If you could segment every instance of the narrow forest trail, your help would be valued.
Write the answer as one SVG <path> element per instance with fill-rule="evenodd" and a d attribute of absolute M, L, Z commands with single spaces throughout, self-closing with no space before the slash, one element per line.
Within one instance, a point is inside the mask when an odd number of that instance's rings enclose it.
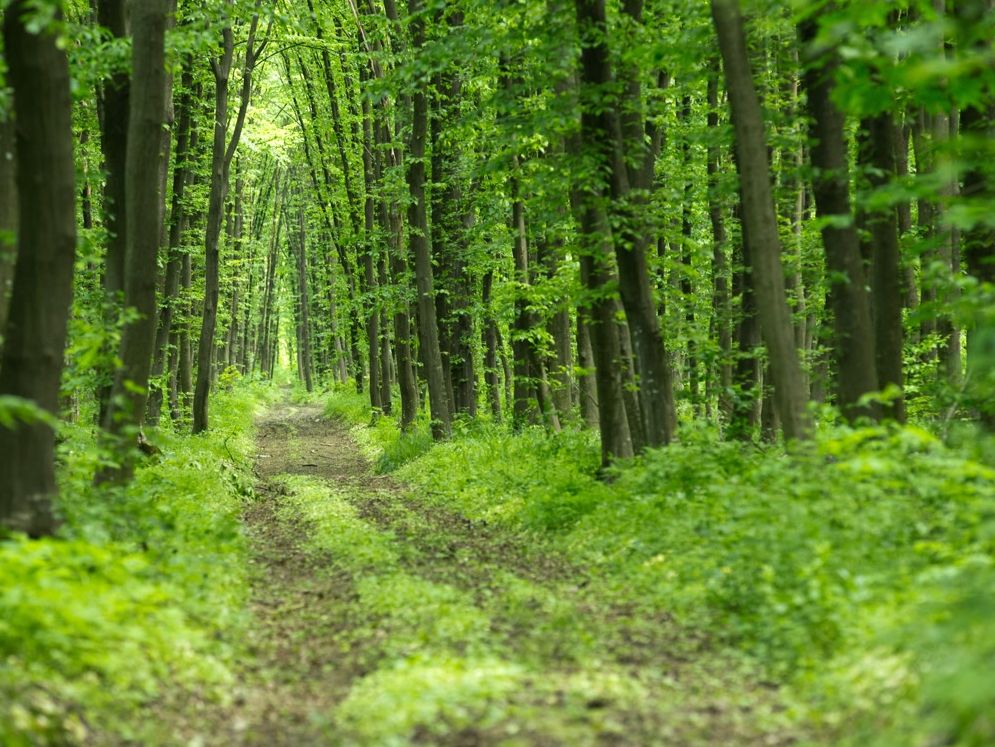
<path fill-rule="evenodd" d="M 521 539 L 426 504 L 391 477 L 375 475 L 345 422 L 323 418 L 320 406 L 283 403 L 269 410 L 257 423 L 257 498 L 244 513 L 252 549 L 252 635 L 232 704 L 184 728 L 184 742 L 202 745 L 404 745 L 789 745 L 794 738 L 773 724 L 781 722 L 776 690 L 753 685 L 728 662 L 707 653 L 702 641 L 665 619 L 646 619 L 625 606 L 603 604 L 587 593 L 584 570 L 540 553 Z"/>

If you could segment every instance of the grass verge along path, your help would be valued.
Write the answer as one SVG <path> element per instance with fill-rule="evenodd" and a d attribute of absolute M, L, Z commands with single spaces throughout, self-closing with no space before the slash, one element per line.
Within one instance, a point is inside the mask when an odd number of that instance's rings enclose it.
<path fill-rule="evenodd" d="M 254 628 L 240 688 L 232 705 L 200 739 L 205 744 L 482 745 L 774 745 L 792 743 L 775 690 L 754 684 L 742 666 L 708 651 L 707 642 L 662 617 L 646 619 L 624 604 L 604 602 L 588 591 L 584 570 L 510 533 L 424 503 L 393 478 L 375 475 L 344 421 L 324 418 L 320 406 L 283 404 L 271 409 L 259 422 L 257 449 L 258 498 L 245 513 L 251 540 Z"/>

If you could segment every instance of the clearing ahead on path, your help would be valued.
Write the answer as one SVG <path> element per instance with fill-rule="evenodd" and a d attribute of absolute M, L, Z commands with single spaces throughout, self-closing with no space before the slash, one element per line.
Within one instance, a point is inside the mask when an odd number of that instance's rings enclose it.
<path fill-rule="evenodd" d="M 536 550 L 529 541 L 426 504 L 391 477 L 377 476 L 350 433 L 350 423 L 324 418 L 320 406 L 282 404 L 258 421 L 257 497 L 244 514 L 253 547 L 253 635 L 232 707 L 186 726 L 184 737 L 198 744 L 316 745 L 775 745 L 792 743 L 792 735 L 774 727 L 781 709 L 776 691 L 749 682 L 731 663 L 705 651 L 705 643 L 665 619 L 643 619 L 624 605 L 603 603 L 587 590 L 584 570 Z"/>

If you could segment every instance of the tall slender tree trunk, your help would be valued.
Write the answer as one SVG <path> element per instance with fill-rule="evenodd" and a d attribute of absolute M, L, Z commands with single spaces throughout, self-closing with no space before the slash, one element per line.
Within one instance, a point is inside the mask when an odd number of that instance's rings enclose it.
<path fill-rule="evenodd" d="M 175 308 L 179 302 L 179 293 L 183 256 L 181 245 L 187 222 L 185 211 L 184 198 L 189 171 L 188 161 L 197 148 L 196 130 L 191 128 L 193 97 L 193 75 L 188 65 L 182 77 L 183 92 L 179 107 L 169 227 L 167 263 L 164 286 L 164 292 L 159 311 L 152 369 L 150 375 L 150 389 L 146 420 L 151 426 L 159 423 L 163 396 L 161 378 L 165 371 Z"/>
<path fill-rule="evenodd" d="M 233 280 L 230 310 L 230 320 L 226 344 L 225 343 L 226 357 L 225 362 L 227 366 L 238 366 L 240 339 L 240 327 L 239 308 L 241 297 L 242 278 L 239 272 Z M 245 264 L 244 251 L 244 185 L 245 177 L 237 165 L 236 167 L 235 191 L 232 242 L 232 252 L 236 261 L 236 267 L 241 267 Z"/>
<path fill-rule="evenodd" d="M 825 250 L 829 281 L 828 300 L 832 310 L 835 334 L 835 350 L 838 363 L 838 387 L 839 405 L 848 418 L 876 413 L 876 409 L 859 404 L 862 396 L 879 388 L 875 364 L 875 345 L 870 306 L 858 235 L 849 197 L 848 153 L 844 132 L 844 117 L 832 101 L 833 80 L 837 66 L 834 51 L 815 48 L 818 27 L 815 19 L 808 19 L 799 25 L 799 35 L 803 45 L 805 69 L 803 75 L 811 121 L 810 135 L 812 164 L 816 171 L 813 188 L 818 215 L 826 221 L 821 230 Z"/>
<path fill-rule="evenodd" d="M 308 392 L 313 391 L 312 353 L 310 338 L 309 299 L 309 290 L 307 268 L 306 243 L 306 223 L 303 204 L 298 209 L 298 220 L 295 257 L 296 261 L 300 332 L 299 337 L 299 354 L 305 387 Z"/>
<path fill-rule="evenodd" d="M 52 28 L 33 32 L 26 28 L 36 12 L 33 2 L 16 0 L 4 9 L 3 32 L 8 84 L 13 88 L 16 107 L 15 149 L 17 168 L 18 213 L 17 260 L 12 288 L 6 340 L 0 358 L 0 395 L 18 397 L 32 402 L 52 416 L 57 410 L 70 304 L 72 300 L 76 237 L 75 214 L 75 168 L 73 156 L 72 106 L 68 60 Z M 54 456 L 54 432 L 48 421 L 19 421 L 12 427 L 0 426 L 0 525 L 35 536 L 53 533 L 57 524 L 51 503 L 56 491 Z"/>
<path fill-rule="evenodd" d="M 596 363 L 593 352 L 587 311 L 583 309 L 578 309 L 576 321 L 576 341 L 578 360 L 581 371 L 578 375 L 578 394 L 581 417 L 585 424 L 591 428 L 599 428 L 599 417 L 598 392 L 596 380 Z"/>
<path fill-rule="evenodd" d="M 686 339 L 687 393 L 693 409 L 697 410 L 700 398 L 697 344 L 695 337 L 695 325 L 693 273 L 692 241 L 693 225 L 692 221 L 693 195 L 693 183 L 690 176 L 692 166 L 691 145 L 690 141 L 686 136 L 681 146 L 682 171 L 684 175 L 683 196 L 681 207 L 681 245 L 680 260 L 681 264 L 680 281 L 681 298 L 684 311 L 683 325 Z M 691 116 L 691 96 L 685 93 L 678 111 L 678 119 L 686 129 Z"/>
<path fill-rule="evenodd" d="M 909 147 L 910 129 L 907 125 L 896 122 L 894 135 L 895 149 L 895 174 L 900 179 L 907 179 L 910 173 L 909 164 Z M 915 264 L 911 257 L 903 260 L 902 275 L 903 305 L 907 308 L 914 311 L 917 307 L 919 302 L 916 277 Z M 904 200 L 897 205 L 897 220 L 899 237 L 905 237 L 912 229 L 912 218 L 911 201 Z"/>
<path fill-rule="evenodd" d="M 362 150 L 363 174 L 364 233 L 360 247 L 364 285 L 364 306 L 366 333 L 368 342 L 369 382 L 369 393 L 371 406 L 376 415 L 383 411 L 383 402 L 381 385 L 379 303 L 377 296 L 378 280 L 377 276 L 374 239 L 375 223 L 374 172 L 373 155 L 374 147 L 372 113 L 372 108 L 368 99 L 364 98 L 362 119 L 363 135 Z M 365 79 L 365 68 L 360 68 L 364 73 Z"/>
<path fill-rule="evenodd" d="M 708 198 L 708 209 L 713 241 L 713 258 L 712 263 L 713 285 L 712 289 L 714 330 L 718 340 L 718 392 L 719 412 L 727 422 L 732 413 L 732 348 L 731 317 L 725 223 L 719 194 L 720 152 L 718 144 L 710 142 L 707 152 Z M 707 84 L 707 126 L 714 132 L 719 127 L 718 93 L 718 70 L 709 76 Z"/>
<path fill-rule="evenodd" d="M 891 385 L 901 391 L 903 384 L 903 288 L 897 211 L 891 206 L 867 215 L 867 223 L 871 233 L 872 253 L 872 279 L 874 312 L 876 361 L 878 384 L 881 388 Z M 890 114 L 883 113 L 870 118 L 863 123 L 866 135 L 862 143 L 862 156 L 871 169 L 868 178 L 872 187 L 882 187 L 889 184 L 895 171 L 895 126 Z M 904 398 L 900 395 L 885 405 L 884 414 L 902 423 L 905 419 Z"/>
<path fill-rule="evenodd" d="M 125 282 L 126 228 L 126 191 L 125 182 L 127 139 L 129 127 L 129 76 L 127 70 L 116 70 L 103 84 L 99 102 L 104 116 L 100 117 L 101 135 L 101 149 L 103 154 L 105 177 L 103 195 L 104 226 L 106 230 L 106 247 L 103 272 L 103 286 L 105 294 L 105 323 L 112 328 L 118 324 Z M 126 0 L 97 0 L 97 23 L 109 31 L 112 37 L 122 40 L 128 36 Z M 112 365 L 108 364 L 98 380 L 99 423 L 105 423 L 114 375 Z M 113 351 L 107 351 L 109 360 Z"/>
<path fill-rule="evenodd" d="M 550 323 L 550 331 L 554 345 L 554 356 L 553 361 L 555 365 L 553 374 L 556 384 L 552 393 L 555 407 L 562 420 L 572 418 L 574 401 L 573 392 L 573 375 L 572 326 L 570 312 L 566 309 L 559 309 L 554 315 Z"/>
<path fill-rule="evenodd" d="M 784 275 L 780 258 L 781 252 L 770 182 L 770 173 L 761 107 L 754 85 L 746 45 L 744 26 L 738 0 L 711 0 L 711 9 L 722 56 L 734 128 L 743 203 L 743 220 L 747 230 L 753 287 L 756 293 L 761 329 L 769 355 L 774 387 L 774 398 L 786 440 L 804 438 L 810 434 L 811 426 L 806 410 L 807 397 L 785 293 Z"/>
<path fill-rule="evenodd" d="M 538 414 L 537 407 L 536 381 L 538 374 L 531 335 L 532 319 L 529 309 L 529 251 L 524 212 L 524 203 L 520 191 L 519 164 L 516 156 L 513 163 L 510 184 L 512 207 L 511 225 L 513 241 L 512 252 L 516 285 L 514 318 L 511 329 L 513 358 L 513 423 L 516 428 L 521 428 L 530 422 L 535 422 Z"/>
<path fill-rule="evenodd" d="M 279 207 L 280 196 L 278 191 L 276 199 L 278 202 L 276 210 L 277 215 L 276 224 L 271 233 L 260 325 L 258 336 L 259 350 L 257 356 L 260 362 L 260 371 L 265 375 L 272 375 L 269 352 L 271 347 L 271 334 L 276 292 L 276 279 L 280 240 L 283 222 L 284 210 Z"/>
<path fill-rule="evenodd" d="M 742 440 L 750 440 L 759 424 L 761 393 L 760 384 L 760 367 L 756 351 L 761 342 L 761 338 L 757 315 L 756 297 L 753 286 L 748 243 L 746 239 L 745 223 L 742 227 L 744 234 L 733 279 L 733 295 L 741 299 L 736 335 L 737 354 L 733 371 L 733 383 L 734 391 L 727 435 Z"/>
<path fill-rule="evenodd" d="M 943 308 L 937 321 L 937 331 L 942 339 L 940 355 L 948 383 L 957 388 L 962 382 L 961 330 L 955 324 L 953 307 L 957 301 L 960 292 L 954 282 L 942 289 L 940 298 Z M 939 240 L 938 259 L 955 282 L 960 276 L 960 252 L 959 231 L 944 215 L 945 206 L 956 196 L 959 189 L 958 178 L 945 177 L 934 210 L 934 231 Z M 955 109 L 933 115 L 933 170 L 938 174 L 950 171 L 953 158 L 949 151 L 950 143 L 956 140 L 958 125 L 958 113 Z M 938 16 L 942 19 L 948 10 L 946 0 L 932 0 Z M 947 38 L 941 38 L 938 53 L 942 58 L 947 55 Z"/>
<path fill-rule="evenodd" d="M 178 321 L 180 325 L 175 338 L 175 360 L 172 364 L 175 368 L 172 378 L 170 411 L 173 422 L 179 422 L 188 409 L 193 387 L 193 354 L 190 327 L 193 316 L 193 306 L 190 299 L 192 284 L 192 261 L 189 254 L 184 254 L 180 277 L 182 318 Z"/>
<path fill-rule="evenodd" d="M 234 38 L 231 26 L 222 31 L 222 52 L 220 57 L 210 59 L 215 80 L 214 131 L 210 187 L 205 238 L 205 293 L 198 356 L 197 376 L 193 402 L 193 433 L 199 433 L 207 429 L 209 424 L 208 402 L 213 375 L 212 364 L 217 316 L 219 285 L 219 241 L 230 168 L 243 128 L 251 91 L 253 70 L 258 56 L 266 44 L 265 39 L 257 48 L 255 39 L 259 13 L 253 13 L 246 42 L 239 108 L 230 141 L 227 134 L 228 102 L 228 86 L 234 51 Z"/>
<path fill-rule="evenodd" d="M 413 110 L 412 129 L 407 168 L 407 178 L 411 200 L 408 212 L 409 241 L 415 262 L 415 268 L 420 346 L 429 390 L 433 437 L 437 440 L 448 439 L 451 434 L 451 416 L 442 363 L 436 316 L 431 244 L 427 218 L 425 153 L 428 130 L 428 100 L 424 90 L 419 90 L 412 96 Z M 412 45 L 417 55 L 424 44 L 425 33 L 422 0 L 408 0 Z"/>
<path fill-rule="evenodd" d="M 963 176 L 961 196 L 966 204 L 991 205 L 995 200 L 995 179 L 982 167 L 995 133 L 995 103 L 990 99 L 963 108 L 960 115 L 960 133 L 966 160 L 972 165 Z M 995 431 L 995 371 L 992 366 L 991 322 L 987 334 L 973 324 L 967 331 L 967 365 L 970 403 L 976 411 L 982 425 L 990 432 Z M 995 227 L 979 218 L 962 233 L 962 251 L 967 272 L 981 283 L 995 285 Z M 991 38 L 978 33 L 978 28 L 984 28 L 983 21 L 992 11 L 991 0 L 964 0 L 956 4 L 960 48 L 982 54 L 991 54 L 993 45 Z"/>
<path fill-rule="evenodd" d="M 97 481 L 125 481 L 131 478 L 137 437 L 144 420 L 155 338 L 156 322 L 157 258 L 162 228 L 162 193 L 163 129 L 166 117 L 168 83 L 165 62 L 165 35 L 172 8 L 172 0 L 148 0 L 132 8 L 133 52 L 125 186 L 126 192 L 126 242 L 124 299 L 126 308 L 134 310 L 135 317 L 123 329 L 119 356 L 122 364 L 116 372 L 104 428 L 112 438 L 112 445 L 117 451 L 117 464 L 98 473 Z"/>
<path fill-rule="evenodd" d="M 932 135 L 932 122 L 930 116 L 920 107 L 916 110 L 911 129 L 912 147 L 916 176 L 924 176 L 934 168 L 930 155 Z M 929 241 L 934 233 L 934 205 L 927 196 L 921 195 L 917 200 L 917 226 L 921 239 Z M 923 279 L 920 288 L 920 304 L 931 305 L 936 299 L 936 290 L 933 283 Z M 937 325 L 935 315 L 931 314 L 922 319 L 919 330 L 919 337 L 923 339 L 936 332 Z M 932 248 L 921 256 L 920 267 L 925 270 L 935 258 L 936 252 Z M 932 357 L 932 352 L 928 352 L 925 357 Z"/>
<path fill-rule="evenodd" d="M 10 292 L 13 280 L 17 246 L 18 210 L 15 151 L 15 127 L 13 111 L 9 111 L 0 121 L 0 349 L 1 351 L 8 316 Z"/>
<path fill-rule="evenodd" d="M 638 382 L 642 422 L 629 423 L 630 428 L 642 430 L 650 447 L 665 444 L 671 439 L 676 422 L 673 401 L 673 379 L 660 326 L 646 259 L 647 238 L 634 209 L 639 204 L 630 196 L 631 178 L 627 164 L 621 124 L 616 110 L 603 104 L 603 99 L 613 82 L 605 0 L 575 0 L 577 19 L 581 34 L 582 136 L 585 147 L 610 175 L 607 190 L 612 199 L 614 218 L 613 246 L 619 273 L 619 291 L 629 328 Z M 638 86 L 631 86 L 625 104 L 638 110 Z M 641 148 L 633 154 L 641 165 L 648 158 Z M 628 9 L 637 22 L 639 15 L 635 8 Z M 605 406 L 599 390 L 599 404 Z"/>
<path fill-rule="evenodd" d="M 482 283 L 482 300 L 485 317 L 483 334 L 484 356 L 484 375 L 487 397 L 492 415 L 495 421 L 500 422 L 502 415 L 498 353 L 498 331 L 492 304 L 493 270 L 489 270 L 484 276 Z"/>

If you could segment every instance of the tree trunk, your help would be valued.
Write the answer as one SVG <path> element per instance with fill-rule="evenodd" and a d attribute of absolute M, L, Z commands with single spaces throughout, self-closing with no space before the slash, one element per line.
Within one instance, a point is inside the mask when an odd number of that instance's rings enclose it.
<path fill-rule="evenodd" d="M 906 125 L 900 124 L 896 122 L 894 135 L 895 149 L 895 174 L 900 180 L 907 179 L 909 175 L 909 146 L 910 128 Z M 903 305 L 914 312 L 918 305 L 918 297 L 916 277 L 914 262 L 911 258 L 905 258 L 902 269 L 903 291 Z M 904 200 L 897 205 L 897 221 L 899 237 L 907 235 L 912 230 L 912 222 L 911 201 Z"/>
<path fill-rule="evenodd" d="M 407 165 L 407 179 L 411 200 L 408 211 L 409 241 L 415 262 L 419 332 L 421 348 L 429 390 L 433 438 L 440 440 L 449 438 L 451 434 L 451 418 L 439 344 L 435 305 L 435 296 L 430 237 L 428 228 L 425 186 L 425 149 L 428 130 L 428 102 L 424 90 L 418 90 L 412 98 L 413 106 L 412 132 L 409 149 L 410 161 Z M 408 0 L 412 44 L 417 56 L 423 45 L 425 34 L 422 0 Z"/>
<path fill-rule="evenodd" d="M 172 201 L 169 225 L 168 252 L 163 298 L 160 306 L 154 352 L 155 356 L 150 377 L 150 390 L 146 421 L 153 426 L 159 423 L 163 397 L 161 379 L 165 371 L 175 308 L 179 302 L 180 277 L 183 260 L 181 246 L 187 222 L 184 201 L 185 190 L 189 172 L 188 160 L 196 150 L 196 130 L 191 127 L 193 74 L 188 65 L 182 76 L 183 93 L 179 108 L 172 190 Z"/>
<path fill-rule="evenodd" d="M 100 118 L 101 134 L 101 149 L 103 154 L 105 177 L 103 195 L 104 226 L 106 231 L 106 247 L 103 274 L 103 286 L 106 297 L 105 322 L 109 328 L 117 327 L 125 281 L 126 232 L 126 158 L 129 110 L 129 76 L 127 70 L 116 70 L 104 83 L 99 101 L 104 115 Z M 125 39 L 128 35 L 126 0 L 97 0 L 97 23 L 107 29 L 115 39 Z M 99 423 L 105 423 L 114 374 L 112 365 L 108 362 L 98 381 Z M 109 361 L 113 351 L 108 351 Z"/>
<path fill-rule="evenodd" d="M 553 339 L 555 354 L 554 360 L 555 364 L 553 375 L 556 382 L 556 387 L 552 393 L 555 407 L 562 419 L 571 419 L 573 411 L 573 357 L 571 340 L 572 336 L 572 327 L 570 313 L 567 309 L 560 309 L 554 315 L 550 324 L 550 332 Z"/>
<path fill-rule="evenodd" d="M 15 127 L 13 111 L 9 111 L 4 118 L 0 119 L 0 350 L 2 350 L 2 341 L 4 337 L 9 308 L 9 297 L 13 279 L 16 256 L 18 219 L 18 206 L 16 182 L 15 143 Z"/>
<path fill-rule="evenodd" d="M 239 317 L 240 293 L 242 278 L 237 275 L 233 279 L 233 285 L 230 310 L 230 321 L 226 346 L 226 365 L 238 367 L 240 340 L 240 321 Z M 246 262 L 243 256 L 244 246 L 243 234 L 244 230 L 244 177 L 236 165 L 236 179 L 234 209 L 234 220 L 232 238 L 232 251 L 238 269 Z"/>
<path fill-rule="evenodd" d="M 774 397 L 786 439 L 807 438 L 811 427 L 806 410 L 807 395 L 794 339 L 790 311 L 787 305 L 783 272 L 780 259 L 781 250 L 773 202 L 762 112 L 753 81 L 746 45 L 744 28 L 738 0 L 711 0 L 711 8 L 723 60 L 738 155 L 737 166 L 740 175 L 744 224 L 747 228 L 752 279 L 757 300 L 762 333 L 768 350 L 774 386 Z"/>
<path fill-rule="evenodd" d="M 734 392 L 727 435 L 742 440 L 750 440 L 758 426 L 762 394 L 760 387 L 760 367 L 756 350 L 762 342 L 757 318 L 756 299 L 753 287 L 748 243 L 745 237 L 747 228 L 742 224 L 743 237 L 737 269 L 733 277 L 733 296 L 741 297 L 740 316 L 736 331 L 738 353 L 733 371 Z"/>
<path fill-rule="evenodd" d="M 276 215 L 276 225 L 271 232 L 263 299 L 262 309 L 259 332 L 257 336 L 259 347 L 257 357 L 260 363 L 260 370 L 263 375 L 272 375 L 269 352 L 271 347 L 270 342 L 276 291 L 276 277 L 279 253 L 279 247 L 283 221 L 284 211 L 280 206 L 280 194 L 278 189 L 276 197 L 277 205 L 275 209 Z"/>
<path fill-rule="evenodd" d="M 599 418 L 598 393 L 595 374 L 596 364 L 593 354 L 590 331 L 590 325 L 585 310 L 578 309 L 576 321 L 576 330 L 578 361 L 581 371 L 578 375 L 578 393 L 581 417 L 585 424 L 591 428 L 599 428 Z"/>
<path fill-rule="evenodd" d="M 296 238 L 296 249 L 295 256 L 296 262 L 299 317 L 299 356 L 301 363 L 301 371 L 307 392 L 313 392 L 312 357 L 310 338 L 309 298 L 306 250 L 306 224 L 303 204 L 298 207 L 298 228 Z"/>
<path fill-rule="evenodd" d="M 995 181 L 982 165 L 990 155 L 990 144 L 995 136 L 995 104 L 989 98 L 963 108 L 960 115 L 960 135 L 964 144 L 963 157 L 972 165 L 963 176 L 961 196 L 967 205 L 992 205 L 995 200 Z M 995 431 L 995 370 L 993 366 L 992 325 L 989 317 L 986 330 L 972 326 L 968 328 L 967 345 L 967 363 L 970 403 L 976 411 L 982 425 L 990 432 Z M 979 218 L 962 233 L 962 252 L 967 271 L 981 283 L 995 285 L 995 226 Z M 960 35 L 959 44 L 962 49 L 972 48 L 975 53 L 991 55 L 991 38 L 979 35 L 977 30 L 984 27 L 982 22 L 991 11 L 991 0 L 965 0 L 956 4 Z"/>
<path fill-rule="evenodd" d="M 34 18 L 36 7 L 27 0 L 16 0 L 4 10 L 3 29 L 8 84 L 13 88 L 17 109 L 15 146 L 19 203 L 18 254 L 12 289 L 6 341 L 0 359 L 0 395 L 27 399 L 53 416 L 57 410 L 69 311 L 72 298 L 76 239 L 75 216 L 75 176 L 69 67 L 56 35 L 47 29 L 32 33 L 26 26 Z M 54 532 L 57 523 L 51 506 L 56 487 L 54 464 L 54 432 L 48 422 L 19 420 L 12 428 L 0 427 L 0 525 L 38 537 Z"/>
<path fill-rule="evenodd" d="M 118 465 L 98 472 L 97 481 L 128 481 L 132 476 L 135 445 L 144 420 L 156 327 L 157 256 L 161 238 L 163 131 L 166 116 L 167 78 L 165 63 L 165 34 L 172 8 L 172 0 L 148 0 L 132 8 L 134 36 L 125 187 L 126 203 L 125 307 L 134 310 L 135 318 L 123 329 L 119 356 L 122 364 L 116 372 L 104 428 L 112 438 L 112 447 L 117 450 Z"/>
<path fill-rule="evenodd" d="M 510 188 L 512 207 L 511 225 L 513 240 L 512 254 L 514 267 L 516 288 L 513 320 L 511 330 L 514 374 L 513 424 L 517 429 L 537 420 L 538 399 L 535 385 L 538 377 L 537 360 L 531 338 L 532 316 L 529 310 L 529 251 L 524 212 L 524 203 L 520 193 L 519 163 L 517 157 L 513 161 Z"/>
<path fill-rule="evenodd" d="M 496 422 L 501 422 L 502 414 L 498 368 L 498 331 L 491 300 L 491 295 L 493 283 L 493 270 L 489 270 L 484 276 L 482 284 L 482 300 L 485 316 L 483 337 L 484 351 L 484 376 L 491 413 Z"/>
<path fill-rule="evenodd" d="M 833 314 L 835 335 L 834 346 L 838 362 L 838 395 L 840 408 L 849 419 L 876 414 L 877 408 L 858 404 L 863 396 L 878 389 L 875 361 L 874 331 L 859 239 L 849 198 L 848 154 L 844 131 L 844 117 L 832 101 L 833 80 L 837 66 L 835 51 L 815 48 L 818 27 L 815 19 L 808 19 L 799 25 L 805 65 L 803 77 L 811 120 L 810 132 L 812 165 L 815 170 L 813 189 L 818 216 L 826 221 L 821 230 L 825 250 L 829 282 L 828 300 Z"/>
<path fill-rule="evenodd" d="M 372 111 L 369 100 L 364 97 L 362 122 L 363 132 L 362 157 L 363 161 L 364 234 L 360 245 L 364 285 L 364 307 L 366 331 L 368 343 L 369 381 L 370 402 L 375 416 L 383 411 L 381 382 L 379 308 L 374 238 L 375 224 L 375 207 L 373 189 L 374 176 L 373 155 L 374 146 L 373 139 Z"/>
<path fill-rule="evenodd" d="M 681 147 L 682 155 L 682 171 L 685 176 L 683 186 L 683 199 L 681 205 L 681 217 L 680 288 L 684 315 L 683 324 L 686 338 L 687 394 L 694 413 L 698 411 L 699 397 L 699 381 L 697 343 L 695 339 L 694 289 L 692 281 L 693 275 L 692 239 L 693 227 L 691 216 L 693 204 L 693 182 L 689 176 L 692 168 L 691 147 L 690 141 L 686 135 Z M 691 116 L 691 96 L 686 94 L 683 98 L 678 113 L 678 120 L 686 130 Z"/>
<path fill-rule="evenodd" d="M 660 326 L 646 259 L 647 235 L 636 212 L 639 201 L 631 199 L 630 190 L 632 176 L 627 165 L 621 125 L 617 110 L 604 105 L 602 100 L 613 81 L 605 2 L 601 0 L 575 0 L 577 19 L 582 41 L 580 76 L 582 87 L 582 139 L 586 150 L 600 162 L 601 169 L 610 173 L 608 192 L 612 199 L 613 227 L 618 226 L 613 241 L 619 276 L 619 292 L 629 327 L 638 382 L 642 422 L 628 425 L 645 433 L 647 446 L 657 446 L 670 442 L 676 423 L 673 396 L 673 378 Z M 625 105 L 639 110 L 638 83 L 630 79 Z M 632 155 L 644 170 L 649 156 L 643 152 L 642 138 L 636 138 L 640 145 Z M 626 10 L 639 23 L 641 3 L 628 3 Z M 599 388 L 599 404 L 606 406 Z M 602 333 L 596 329 L 594 339 Z M 602 428 L 605 420 L 602 410 Z M 599 277 L 596 269 L 592 276 Z"/>
<path fill-rule="evenodd" d="M 193 434 L 207 430 L 209 423 L 208 402 L 213 374 L 212 363 L 217 316 L 219 284 L 219 241 L 230 166 L 241 135 L 249 102 L 255 60 L 267 41 L 255 48 L 255 35 L 258 24 L 258 14 L 253 14 L 246 42 L 239 111 L 236 117 L 231 140 L 227 137 L 228 87 L 234 49 L 234 40 L 231 26 L 223 30 L 223 51 L 219 58 L 211 60 L 215 81 L 214 131 L 210 188 L 205 239 L 205 293 L 198 356 L 197 377 L 193 403 Z"/>
<path fill-rule="evenodd" d="M 903 386 L 903 295 L 898 222 L 898 215 L 894 207 L 889 207 L 867 216 L 873 250 L 872 257 L 872 278 L 874 311 L 876 360 L 878 384 L 882 389 L 891 384 L 901 390 Z M 868 119 L 863 124 L 866 135 L 863 139 L 862 157 L 871 168 L 868 176 L 872 189 L 890 185 L 895 169 L 894 123 L 890 114 L 882 113 Z M 905 422 L 904 398 L 900 396 L 884 405 L 883 414 L 900 422 Z"/>
<path fill-rule="evenodd" d="M 726 258 L 726 232 L 719 192 L 720 152 L 718 144 L 710 142 L 707 153 L 708 195 L 708 209 L 713 241 L 712 273 L 713 277 L 713 325 L 718 341 L 718 394 L 719 410 L 724 420 L 728 421 L 732 412 L 732 345 L 728 266 Z M 719 124 L 718 99 L 718 70 L 714 75 L 709 75 L 707 85 L 707 126 L 715 132 Z M 719 67 L 716 59 L 715 66 Z"/>
<path fill-rule="evenodd" d="M 932 124 L 930 116 L 920 107 L 916 113 L 911 129 L 913 155 L 916 175 L 920 177 L 924 176 L 932 170 L 932 160 L 929 155 Z M 928 241 L 934 234 L 934 206 L 926 196 L 922 195 L 917 200 L 917 225 L 921 240 Z M 920 288 L 920 304 L 931 305 L 936 300 L 936 291 L 931 282 L 923 281 Z M 922 319 L 918 335 L 922 339 L 936 332 L 936 314 L 930 314 Z M 924 271 L 935 258 L 935 250 L 930 249 L 922 255 L 919 264 Z M 926 357 L 932 357 L 931 351 Z"/>
<path fill-rule="evenodd" d="M 190 297 L 192 285 L 192 261 L 189 254 L 184 254 L 180 281 L 183 315 L 176 340 L 176 350 L 175 373 L 171 395 L 171 418 L 177 423 L 188 409 L 193 387 L 193 354 L 190 328 L 194 313 Z"/>

